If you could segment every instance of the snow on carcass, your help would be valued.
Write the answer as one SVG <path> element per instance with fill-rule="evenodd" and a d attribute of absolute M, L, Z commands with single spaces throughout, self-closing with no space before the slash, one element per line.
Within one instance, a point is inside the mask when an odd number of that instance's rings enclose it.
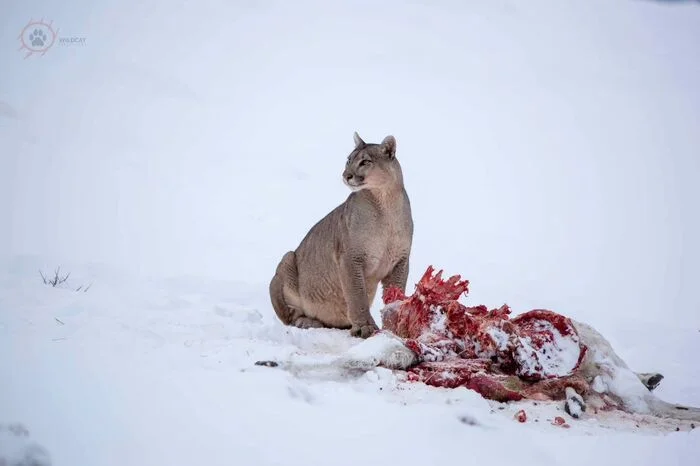
<path fill-rule="evenodd" d="M 405 345 L 417 355 L 418 364 L 408 368 L 410 380 L 423 382 L 430 385 L 451 388 L 462 386 L 475 390 L 486 398 L 502 401 L 511 401 L 525 398 L 546 399 L 565 399 L 565 387 L 572 387 L 579 393 L 586 393 L 589 388 L 587 382 L 575 373 L 586 351 L 572 322 L 566 317 L 548 310 L 536 309 L 511 318 L 511 309 L 506 305 L 490 310 L 483 306 L 466 307 L 457 300 L 468 291 L 469 282 L 456 275 L 446 280 L 430 266 L 416 286 L 415 292 L 409 298 L 396 288 L 388 287 L 383 293 L 384 308 L 381 312 L 383 330 L 390 332 L 404 339 Z"/>
<path fill-rule="evenodd" d="M 536 376 L 540 374 L 546 377 L 557 377 L 571 374 L 579 365 L 583 351 L 578 334 L 569 320 L 562 316 L 548 311 L 535 310 L 516 317 L 511 321 L 516 323 L 517 333 L 517 343 L 512 354 L 518 363 L 517 375 L 530 376 Z"/>

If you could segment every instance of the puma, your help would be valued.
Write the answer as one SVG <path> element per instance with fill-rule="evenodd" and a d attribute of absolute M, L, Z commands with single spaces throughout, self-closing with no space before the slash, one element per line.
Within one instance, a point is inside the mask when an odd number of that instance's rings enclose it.
<path fill-rule="evenodd" d="M 284 254 L 269 285 L 270 298 L 277 316 L 284 324 L 301 328 L 328 328 L 349 329 L 352 336 L 366 338 L 377 332 L 378 326 L 369 312 L 380 282 L 383 287 L 395 286 L 405 291 L 409 268 L 409 260 L 414 229 L 410 202 L 404 184 L 402 169 L 396 155 L 396 139 L 390 135 L 385 137 L 381 143 L 366 143 L 354 132 L 354 148 L 347 158 L 341 178 L 351 192 L 345 201 L 330 212 L 312 227 L 296 249 Z"/>

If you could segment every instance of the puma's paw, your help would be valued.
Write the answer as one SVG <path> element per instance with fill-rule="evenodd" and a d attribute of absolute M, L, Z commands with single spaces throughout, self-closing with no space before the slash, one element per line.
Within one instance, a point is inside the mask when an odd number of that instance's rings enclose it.
<path fill-rule="evenodd" d="M 372 322 L 367 324 L 361 325 L 352 325 L 350 331 L 350 335 L 354 337 L 359 337 L 364 339 L 368 338 L 376 333 L 379 329 L 375 323 Z"/>

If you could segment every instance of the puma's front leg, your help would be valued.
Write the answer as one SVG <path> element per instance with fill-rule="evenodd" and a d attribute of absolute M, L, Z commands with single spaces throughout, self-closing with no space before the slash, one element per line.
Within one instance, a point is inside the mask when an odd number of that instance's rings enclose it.
<path fill-rule="evenodd" d="M 395 286 L 401 289 L 402 292 L 405 293 L 409 270 L 409 258 L 408 255 L 400 259 L 388 275 L 381 280 L 383 289 L 386 289 L 390 286 Z"/>
<path fill-rule="evenodd" d="M 344 296 L 347 306 L 347 315 L 351 325 L 350 332 L 352 336 L 358 336 L 362 338 L 367 338 L 377 331 L 378 327 L 370 313 L 368 296 L 366 291 L 366 287 L 364 273 L 364 260 L 361 255 L 347 254 L 340 258 L 340 272 L 341 284 Z"/>

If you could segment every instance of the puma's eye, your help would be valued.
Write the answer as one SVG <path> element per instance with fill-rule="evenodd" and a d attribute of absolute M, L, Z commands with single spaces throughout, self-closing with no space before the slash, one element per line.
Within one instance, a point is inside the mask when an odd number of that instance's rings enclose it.
<path fill-rule="evenodd" d="M 371 161 L 366 159 L 364 160 L 362 160 L 359 165 L 360 167 L 365 166 L 371 163 Z"/>

